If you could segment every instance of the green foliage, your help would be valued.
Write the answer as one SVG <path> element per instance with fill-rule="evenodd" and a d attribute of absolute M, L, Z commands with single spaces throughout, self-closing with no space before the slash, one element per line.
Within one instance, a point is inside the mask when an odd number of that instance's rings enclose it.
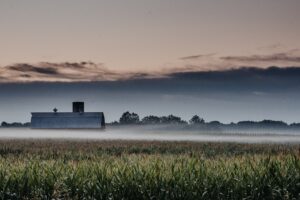
<path fill-rule="evenodd" d="M 129 111 L 125 112 L 124 112 L 120 118 L 119 122 L 121 123 L 119 124 L 138 124 L 140 122 L 138 114 L 134 113 L 135 112 L 130 113 Z"/>
<path fill-rule="evenodd" d="M 198 115 L 194 115 L 189 121 L 190 124 L 193 125 L 205 124 L 205 123 L 204 119 L 199 117 Z"/>
<path fill-rule="evenodd" d="M 138 199 L 300 199 L 300 168 L 299 145 L 265 145 L 202 143 L 177 142 L 173 143 L 166 142 L 92 141 L 63 141 L 22 140 L 18 141 L 0 141 L 0 199 L 7 199 Z"/>

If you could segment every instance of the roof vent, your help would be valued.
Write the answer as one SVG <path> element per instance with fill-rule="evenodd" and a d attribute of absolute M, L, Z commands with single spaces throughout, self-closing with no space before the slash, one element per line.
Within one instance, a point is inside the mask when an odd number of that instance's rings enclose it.
<path fill-rule="evenodd" d="M 84 111 L 84 102 L 73 102 L 73 112 L 76 113 L 83 113 Z"/>

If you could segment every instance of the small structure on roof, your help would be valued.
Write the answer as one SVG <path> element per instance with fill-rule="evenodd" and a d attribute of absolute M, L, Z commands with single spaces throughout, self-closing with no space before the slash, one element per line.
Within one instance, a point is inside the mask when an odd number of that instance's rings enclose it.
<path fill-rule="evenodd" d="M 103 112 L 84 112 L 84 102 L 73 102 L 73 112 L 59 112 L 55 107 L 54 112 L 34 112 L 30 114 L 32 114 L 31 121 L 31 128 L 36 129 L 101 129 L 105 128 L 105 118 Z"/>

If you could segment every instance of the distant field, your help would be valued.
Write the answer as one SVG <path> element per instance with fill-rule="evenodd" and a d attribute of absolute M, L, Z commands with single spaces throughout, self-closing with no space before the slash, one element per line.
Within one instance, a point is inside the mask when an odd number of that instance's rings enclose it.
<path fill-rule="evenodd" d="M 252 199 L 300 199 L 300 144 L 287 145 L 273 144 L 204 143 L 182 142 L 120 141 L 48 140 L 19 140 L 15 139 L 11 140 L 0 140 L 0 199 L 7 199 L 107 199 Z"/>

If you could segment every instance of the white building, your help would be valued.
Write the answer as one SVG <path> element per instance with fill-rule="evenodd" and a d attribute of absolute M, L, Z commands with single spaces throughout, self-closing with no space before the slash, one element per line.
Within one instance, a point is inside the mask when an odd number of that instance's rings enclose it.
<path fill-rule="evenodd" d="M 53 112 L 36 112 L 32 113 L 31 122 L 31 128 L 36 129 L 101 129 L 105 128 L 105 118 L 103 112 L 84 112 L 84 102 L 73 102 L 73 112 L 57 112 L 56 108 Z"/>

